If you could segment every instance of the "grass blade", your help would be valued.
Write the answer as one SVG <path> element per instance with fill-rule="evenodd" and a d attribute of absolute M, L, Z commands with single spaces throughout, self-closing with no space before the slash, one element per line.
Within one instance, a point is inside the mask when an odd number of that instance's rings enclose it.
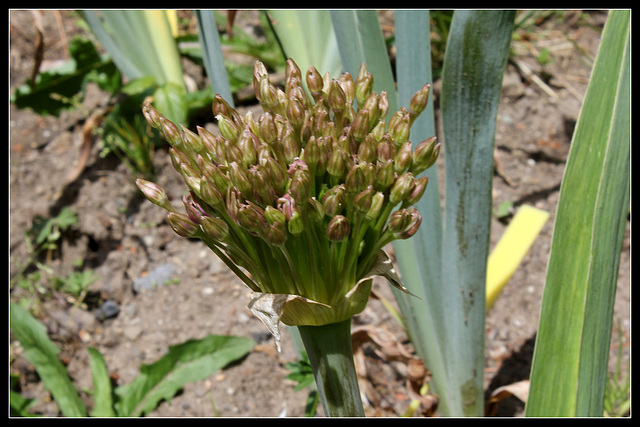
<path fill-rule="evenodd" d="M 604 392 L 612 324 L 612 313 L 617 281 L 620 253 L 626 218 L 629 212 L 630 178 L 630 11 L 614 10 L 609 14 L 585 99 L 573 138 L 560 193 L 542 308 L 531 374 L 531 390 L 526 409 L 526 416 L 602 416 Z"/>
<path fill-rule="evenodd" d="M 20 342 L 24 350 L 26 359 L 33 364 L 46 389 L 50 391 L 62 414 L 67 417 L 86 417 L 86 408 L 71 381 L 64 366 L 57 357 L 60 350 L 48 337 L 44 325 L 32 316 L 25 309 L 10 301 L 10 330 Z"/>
<path fill-rule="evenodd" d="M 449 386 L 458 393 L 460 413 L 450 415 L 482 416 L 484 412 L 483 396 L 485 300 L 486 272 L 489 247 L 494 138 L 496 118 L 502 79 L 507 60 L 515 15 L 515 11 L 471 10 L 456 10 L 452 21 L 443 66 L 443 84 L 441 101 L 444 127 L 446 179 L 442 282 L 442 309 L 446 339 L 444 344 L 447 362 Z"/>

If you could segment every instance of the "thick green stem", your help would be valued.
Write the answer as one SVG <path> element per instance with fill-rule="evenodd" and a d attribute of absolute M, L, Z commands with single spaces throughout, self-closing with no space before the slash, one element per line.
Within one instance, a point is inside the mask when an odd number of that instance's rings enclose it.
<path fill-rule="evenodd" d="M 331 417 L 364 417 L 364 412 L 359 390 L 353 357 L 350 329 L 351 325 L 351 318 L 344 321 L 320 326 L 299 326 L 298 328 L 311 364 L 325 414 Z"/>

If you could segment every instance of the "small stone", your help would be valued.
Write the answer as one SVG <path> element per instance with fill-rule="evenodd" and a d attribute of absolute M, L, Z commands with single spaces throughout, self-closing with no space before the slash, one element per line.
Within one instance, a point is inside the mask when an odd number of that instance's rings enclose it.
<path fill-rule="evenodd" d="M 102 305 L 95 314 L 96 318 L 101 321 L 111 318 L 116 317 L 120 312 L 120 307 L 114 302 L 110 300 L 106 300 Z"/>
<path fill-rule="evenodd" d="M 177 269 L 175 265 L 171 263 L 165 263 L 155 268 L 145 276 L 135 280 L 132 286 L 134 292 L 138 293 L 144 290 L 155 288 L 157 286 L 161 286 L 168 282 L 177 271 Z"/>

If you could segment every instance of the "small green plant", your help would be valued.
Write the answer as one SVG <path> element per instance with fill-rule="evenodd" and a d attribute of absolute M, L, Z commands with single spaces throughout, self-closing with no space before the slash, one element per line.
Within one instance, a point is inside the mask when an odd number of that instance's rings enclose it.
<path fill-rule="evenodd" d="M 315 384 L 313 371 L 306 352 L 302 352 L 302 357 L 295 362 L 289 362 L 284 366 L 291 372 L 285 377 L 298 383 L 297 384 L 293 391 L 299 391 L 307 387 L 310 388 L 305 407 L 305 417 L 312 417 L 316 415 L 317 409 L 319 402 L 319 396 Z"/>
<path fill-rule="evenodd" d="M 254 347 L 255 343 L 251 338 L 229 336 L 211 335 L 199 340 L 192 340 L 170 347 L 166 355 L 153 364 L 143 364 L 140 368 L 140 375 L 130 383 L 113 388 L 107 367 L 102 354 L 95 348 L 88 348 L 93 382 L 93 409 L 89 412 L 70 379 L 65 367 L 58 358 L 59 349 L 47 335 L 45 326 L 17 304 L 10 302 L 10 331 L 23 348 L 26 359 L 33 364 L 44 386 L 52 395 L 62 415 L 68 417 L 85 417 L 89 415 L 93 417 L 136 417 L 148 414 L 163 400 L 170 400 L 186 383 L 198 381 L 206 378 L 230 363 L 243 357 Z M 15 389 L 16 377 L 12 376 L 11 384 L 10 405 L 12 415 L 21 416 L 34 416 L 28 410 L 35 402 L 22 396 Z"/>

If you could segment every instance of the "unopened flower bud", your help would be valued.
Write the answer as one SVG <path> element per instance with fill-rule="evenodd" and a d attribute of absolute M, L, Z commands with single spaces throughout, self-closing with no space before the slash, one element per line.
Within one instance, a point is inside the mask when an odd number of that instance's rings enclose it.
<path fill-rule="evenodd" d="M 339 179 L 345 176 L 347 160 L 347 153 L 343 149 L 339 148 L 332 152 L 331 156 L 327 164 L 327 172 L 331 175 Z"/>
<path fill-rule="evenodd" d="M 175 233 L 182 237 L 189 238 L 195 237 L 199 229 L 198 225 L 189 219 L 189 217 L 185 214 L 174 212 L 170 212 L 167 217 L 168 222 L 172 229 Z"/>
<path fill-rule="evenodd" d="M 240 226 L 253 233 L 259 233 L 266 229 L 268 224 L 267 223 L 264 215 L 264 211 L 258 206 L 248 201 L 246 204 L 240 204 L 237 215 L 237 221 Z"/>
<path fill-rule="evenodd" d="M 355 91 L 354 82 L 352 76 L 348 73 L 343 73 L 339 79 L 340 84 L 345 94 L 345 99 L 347 106 L 353 102 L 355 95 Z"/>
<path fill-rule="evenodd" d="M 307 71 L 306 78 L 307 86 L 311 95 L 316 103 L 322 95 L 323 82 L 322 77 L 315 67 L 311 66 Z"/>
<path fill-rule="evenodd" d="M 245 167 L 249 167 L 250 165 L 254 165 L 257 161 L 257 153 L 256 148 L 259 144 L 259 140 L 247 125 L 242 131 L 239 136 L 237 141 L 237 145 L 242 154 L 242 162 Z"/>
<path fill-rule="evenodd" d="M 350 226 L 349 222 L 345 216 L 339 215 L 335 215 L 328 224 L 327 229 L 327 236 L 331 242 L 339 242 L 345 240 L 349 236 L 350 230 Z"/>
<path fill-rule="evenodd" d="M 354 139 L 359 143 L 368 135 L 369 131 L 369 123 L 370 125 L 369 116 L 369 110 L 365 109 L 361 109 L 357 114 L 354 121 L 351 126 L 351 133 Z"/>
<path fill-rule="evenodd" d="M 286 222 L 286 218 L 284 214 L 284 213 L 270 205 L 265 206 L 265 217 L 268 223 L 271 225 L 277 222 L 285 223 Z"/>
<path fill-rule="evenodd" d="M 304 221 L 302 216 L 298 210 L 294 210 L 288 222 L 288 230 L 291 234 L 296 235 L 300 234 L 304 229 Z"/>
<path fill-rule="evenodd" d="M 378 106 L 379 112 L 379 116 L 380 120 L 384 120 L 386 117 L 389 110 L 388 93 L 384 90 L 380 93 Z"/>
<path fill-rule="evenodd" d="M 378 188 L 384 191 L 393 184 L 395 179 L 394 161 L 390 159 L 384 162 L 378 161 L 377 164 L 377 179 L 376 183 Z"/>
<path fill-rule="evenodd" d="M 411 190 L 403 202 L 403 206 L 406 207 L 410 206 L 416 203 L 420 200 L 424 193 L 426 189 L 428 182 L 428 177 L 429 176 L 425 175 L 420 178 L 414 180 Z"/>
<path fill-rule="evenodd" d="M 412 144 L 409 142 L 405 142 L 398 150 L 394 159 L 395 169 L 396 173 L 401 174 L 405 172 L 411 165 L 413 160 L 412 151 Z"/>
<path fill-rule="evenodd" d="M 309 173 L 302 171 L 298 171 L 292 179 L 289 191 L 296 204 L 301 205 L 306 203 L 310 195 L 310 186 Z"/>
<path fill-rule="evenodd" d="M 440 143 L 436 143 L 436 137 L 431 137 L 420 143 L 416 148 L 413 155 L 414 159 L 411 169 L 412 173 L 417 174 L 431 167 L 437 159 L 440 151 Z"/>
<path fill-rule="evenodd" d="M 249 179 L 246 171 L 236 162 L 230 163 L 228 172 L 231 183 L 243 194 L 251 194 L 251 183 Z"/>
<path fill-rule="evenodd" d="M 240 133 L 240 131 L 236 125 L 233 120 L 226 116 L 220 114 L 216 116 L 218 122 L 218 126 L 222 137 L 229 141 L 236 141 Z"/>
<path fill-rule="evenodd" d="M 366 213 L 366 217 L 370 220 L 375 220 L 379 215 L 381 211 L 382 207 L 384 203 L 384 194 L 379 191 L 373 195 L 370 208 L 368 212 Z"/>
<path fill-rule="evenodd" d="M 310 217 L 316 222 L 320 221 L 324 218 L 325 212 L 323 205 L 314 197 L 310 197 L 308 201 L 310 209 Z"/>
<path fill-rule="evenodd" d="M 148 123 L 154 128 L 159 130 L 162 128 L 162 124 L 160 120 L 161 115 L 158 110 L 153 107 L 149 102 L 145 102 L 143 108 L 143 114 Z"/>
<path fill-rule="evenodd" d="M 359 165 L 354 165 L 348 173 L 345 179 L 345 188 L 348 193 L 356 193 L 361 191 L 365 189 L 368 183 L 366 178 L 364 169 Z"/>
<path fill-rule="evenodd" d="M 368 213 L 371 207 L 374 192 L 373 188 L 370 184 L 366 189 L 355 196 L 353 201 L 353 205 L 359 212 L 364 213 Z"/>
<path fill-rule="evenodd" d="M 148 200 L 157 205 L 169 211 L 175 211 L 169 200 L 165 192 L 161 187 L 154 183 L 143 179 L 137 179 L 136 184 L 141 191 Z"/>
<path fill-rule="evenodd" d="M 358 75 L 356 79 L 354 87 L 355 95 L 357 102 L 358 108 L 360 108 L 370 96 L 373 90 L 373 77 L 368 71 L 364 63 L 362 63 L 360 67 Z"/>
<path fill-rule="evenodd" d="M 211 206 L 215 208 L 219 208 L 224 206 L 224 199 L 222 194 L 216 187 L 214 183 L 207 178 L 203 177 L 200 182 L 200 196 L 204 202 Z"/>
<path fill-rule="evenodd" d="M 407 110 L 403 112 L 405 113 L 401 115 L 398 120 L 392 128 L 390 124 L 389 132 L 394 141 L 399 145 L 403 144 L 409 140 L 410 134 L 411 120 L 410 115 Z"/>
<path fill-rule="evenodd" d="M 278 247 L 283 245 L 286 241 L 287 237 L 286 230 L 283 222 L 277 222 L 276 223 L 268 225 L 268 227 L 263 231 L 262 236 L 264 240 L 272 246 Z"/>
<path fill-rule="evenodd" d="M 341 86 L 337 80 L 333 80 L 330 87 L 329 97 L 328 99 L 330 108 L 336 112 L 341 112 L 345 110 L 346 106 L 346 97 L 344 91 Z"/>
<path fill-rule="evenodd" d="M 270 82 L 268 78 L 263 78 L 260 82 L 259 90 L 260 92 L 260 103 L 268 109 L 273 109 L 280 103 L 280 97 L 277 88 Z"/>
<path fill-rule="evenodd" d="M 431 85 L 427 83 L 427 84 L 417 91 L 410 100 L 409 109 L 414 112 L 418 115 L 425 109 L 427 104 Z"/>
<path fill-rule="evenodd" d="M 391 187 L 389 199 L 393 206 L 399 203 L 405 199 L 409 193 L 413 185 L 414 177 L 410 172 L 406 172 L 398 177 L 392 187 Z"/>
<path fill-rule="evenodd" d="M 344 185 L 341 184 L 328 190 L 324 195 L 322 199 L 322 204 L 326 214 L 332 217 L 342 212 L 345 204 L 346 199 L 346 195 Z"/>
<path fill-rule="evenodd" d="M 182 142 L 180 132 L 177 126 L 163 116 L 160 116 L 161 129 L 162 129 L 164 137 L 169 144 L 173 146 L 182 147 Z"/>
<path fill-rule="evenodd" d="M 205 217 L 200 220 L 200 225 L 203 231 L 207 236 L 216 241 L 220 242 L 225 241 L 229 234 L 229 229 L 227 223 L 223 220 L 219 218 L 211 217 Z"/>
<path fill-rule="evenodd" d="M 261 140 L 269 144 L 277 138 L 278 132 L 274 120 L 273 114 L 269 112 L 265 112 L 260 116 L 259 121 L 260 136 Z"/>
<path fill-rule="evenodd" d="M 285 111 L 286 111 L 287 118 L 290 122 L 296 129 L 302 126 L 304 121 L 305 113 L 305 109 L 303 104 L 298 98 L 294 97 L 290 97 L 288 100 Z"/>
<path fill-rule="evenodd" d="M 204 144 L 200 137 L 196 134 L 182 125 L 180 125 L 181 131 L 181 139 L 184 145 L 187 149 L 192 151 L 196 153 L 202 153 L 204 150 Z"/>

